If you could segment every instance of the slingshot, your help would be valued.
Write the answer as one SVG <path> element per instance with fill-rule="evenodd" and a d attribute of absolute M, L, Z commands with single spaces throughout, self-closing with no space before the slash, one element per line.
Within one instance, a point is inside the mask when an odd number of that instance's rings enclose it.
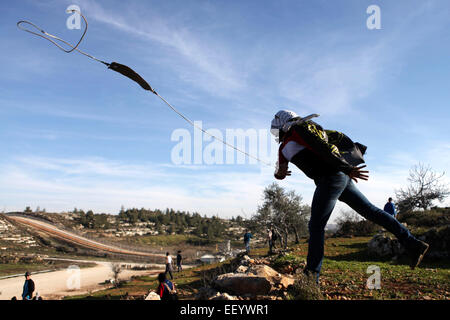
<path fill-rule="evenodd" d="M 66 11 L 69 13 L 78 13 L 83 19 L 85 23 L 85 28 L 81 37 L 75 46 L 57 36 L 51 34 L 45 31 L 30 21 L 24 20 L 17 22 L 18 28 L 24 31 L 40 37 L 49 41 L 59 49 L 67 53 L 72 53 L 73 51 L 77 51 L 87 57 L 105 65 L 110 69 L 117 72 L 139 84 L 143 89 L 151 92 L 157 96 L 171 109 L 192 126 L 197 129 L 210 136 L 214 139 L 235 150 L 268 166 L 272 166 L 271 164 L 260 159 L 228 143 L 222 139 L 210 133 L 198 126 L 174 107 L 155 91 L 141 76 L 128 66 L 115 62 L 108 63 L 93 56 L 83 51 L 78 48 L 85 36 L 88 28 L 88 24 L 87 20 L 79 10 L 72 9 Z M 36 30 L 33 31 L 24 27 L 25 24 L 32 26 Z M 58 43 L 60 43 L 70 47 L 67 49 Z"/>

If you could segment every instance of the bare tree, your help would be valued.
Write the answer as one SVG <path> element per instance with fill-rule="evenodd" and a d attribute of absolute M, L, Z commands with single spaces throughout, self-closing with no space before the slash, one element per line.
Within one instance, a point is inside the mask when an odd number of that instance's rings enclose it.
<path fill-rule="evenodd" d="M 114 283 L 115 287 L 118 287 L 120 281 L 119 278 L 119 274 L 123 271 L 122 269 L 122 265 L 119 263 L 113 263 L 111 264 L 111 268 L 113 275 L 114 279 Z"/>
<path fill-rule="evenodd" d="M 397 199 L 397 204 L 400 212 L 405 212 L 417 208 L 426 210 L 430 208 L 435 200 L 442 202 L 450 193 L 447 185 L 441 182 L 441 180 L 445 174 L 445 171 L 440 174 L 433 171 L 430 166 L 425 166 L 420 163 L 410 170 L 408 179 L 409 185 L 406 189 L 400 189 L 395 191 Z"/>

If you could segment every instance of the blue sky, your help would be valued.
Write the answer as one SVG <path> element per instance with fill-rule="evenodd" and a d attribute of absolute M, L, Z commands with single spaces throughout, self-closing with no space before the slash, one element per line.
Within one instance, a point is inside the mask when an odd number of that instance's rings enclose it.
<path fill-rule="evenodd" d="M 32 21 L 47 31 L 76 42 L 82 31 L 66 29 L 66 9 L 71 4 L 79 5 L 89 22 L 89 30 L 79 48 L 105 61 L 116 61 L 134 68 L 164 97 L 193 120 L 202 120 L 204 129 L 267 129 L 274 113 L 284 107 L 303 115 L 319 113 L 318 121 L 326 128 L 339 130 L 368 146 L 367 164 L 371 174 L 369 182 L 360 182 L 360 189 L 377 205 L 382 206 L 395 189 L 405 186 L 409 168 L 420 162 L 431 165 L 436 171 L 448 171 L 450 155 L 448 132 L 450 89 L 448 78 L 450 71 L 450 4 L 446 1 L 290 1 L 188 1 L 136 1 L 18 1 L 0 4 L 3 17 L 0 22 L 2 72 L 0 76 L 0 140 L 2 144 L 0 162 L 0 209 L 7 211 L 39 206 L 50 211 L 70 210 L 75 207 L 116 214 L 121 207 L 172 208 L 228 217 L 239 215 L 250 216 L 257 208 L 264 187 L 274 181 L 272 168 L 261 165 L 175 165 L 171 159 L 171 151 L 177 143 L 170 140 L 174 129 L 193 130 L 157 98 L 122 76 L 77 53 L 65 54 L 44 40 L 19 31 L 15 22 L 24 19 Z M 311 202 L 314 184 L 293 167 L 293 175 L 279 184 L 303 195 L 305 202 Z M 373 3 L 381 7 L 381 30 L 370 30 L 366 27 L 367 7 Z M 345 205 L 339 205 L 332 219 L 337 217 Z"/>

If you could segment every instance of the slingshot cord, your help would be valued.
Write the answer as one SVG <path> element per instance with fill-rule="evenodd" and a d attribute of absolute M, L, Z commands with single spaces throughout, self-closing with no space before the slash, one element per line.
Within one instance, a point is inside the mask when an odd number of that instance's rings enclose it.
<path fill-rule="evenodd" d="M 268 166 L 272 166 L 271 164 L 252 155 L 240 149 L 235 146 L 228 143 L 222 139 L 212 134 L 205 130 L 201 127 L 197 126 L 193 121 L 189 119 L 180 112 L 156 92 L 154 92 L 164 103 L 182 118 L 192 126 L 215 139 L 220 142 L 229 147 L 239 152 L 264 164 Z"/>
<path fill-rule="evenodd" d="M 78 10 L 72 9 L 71 10 L 67 10 L 67 12 L 77 12 L 83 19 L 85 23 L 85 28 L 83 33 L 77 44 L 75 46 L 56 36 L 48 33 L 36 25 L 31 22 L 26 20 L 22 20 L 17 23 L 17 27 L 22 30 L 26 32 L 30 33 L 45 39 L 49 41 L 55 45 L 59 49 L 67 53 L 71 53 L 75 50 L 84 55 L 92 59 L 102 63 L 109 66 L 110 64 L 95 57 L 77 48 L 84 38 L 88 28 L 88 23 L 85 17 Z M 30 25 L 40 32 L 40 33 L 29 30 L 22 26 L 22 24 L 26 24 Z M 60 45 L 56 42 L 59 41 L 72 48 L 73 49 L 67 50 Z M 54 39 L 57 41 L 52 40 Z"/>
<path fill-rule="evenodd" d="M 124 75 L 140 84 L 144 89 L 153 93 L 157 96 L 173 111 L 192 126 L 197 129 L 210 136 L 214 139 L 239 152 L 268 166 L 272 166 L 271 164 L 242 150 L 205 130 L 197 125 L 174 107 L 154 90 L 136 73 L 128 67 L 115 63 L 108 63 L 97 58 L 79 49 L 78 47 L 84 38 L 88 27 L 88 23 L 85 17 L 78 10 L 72 9 L 67 12 L 77 12 L 83 19 L 85 23 L 85 29 L 78 43 L 74 46 L 61 38 L 48 33 L 36 25 L 31 22 L 26 20 L 22 20 L 17 23 L 18 28 L 22 30 L 48 40 L 58 48 L 66 53 L 70 53 L 75 50 L 88 57 L 107 66 L 111 69 Z M 26 24 L 30 25 L 40 32 L 40 33 L 32 31 L 23 27 L 22 24 Z M 72 49 L 67 50 L 57 43 L 56 41 L 63 43 Z M 131 72 L 141 79 L 138 80 L 134 77 L 130 77 L 130 74 L 125 74 L 126 72 Z M 124 73 L 123 69 L 119 71 L 116 66 L 127 68 Z"/>

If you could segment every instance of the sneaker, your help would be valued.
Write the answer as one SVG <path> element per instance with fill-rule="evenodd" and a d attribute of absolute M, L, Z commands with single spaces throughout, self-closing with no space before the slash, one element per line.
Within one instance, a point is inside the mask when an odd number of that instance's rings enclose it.
<path fill-rule="evenodd" d="M 413 269 L 419 265 L 429 248 L 429 246 L 428 244 L 424 242 L 419 240 L 418 244 L 414 251 L 411 254 L 411 262 L 410 266 L 412 270 Z"/>

